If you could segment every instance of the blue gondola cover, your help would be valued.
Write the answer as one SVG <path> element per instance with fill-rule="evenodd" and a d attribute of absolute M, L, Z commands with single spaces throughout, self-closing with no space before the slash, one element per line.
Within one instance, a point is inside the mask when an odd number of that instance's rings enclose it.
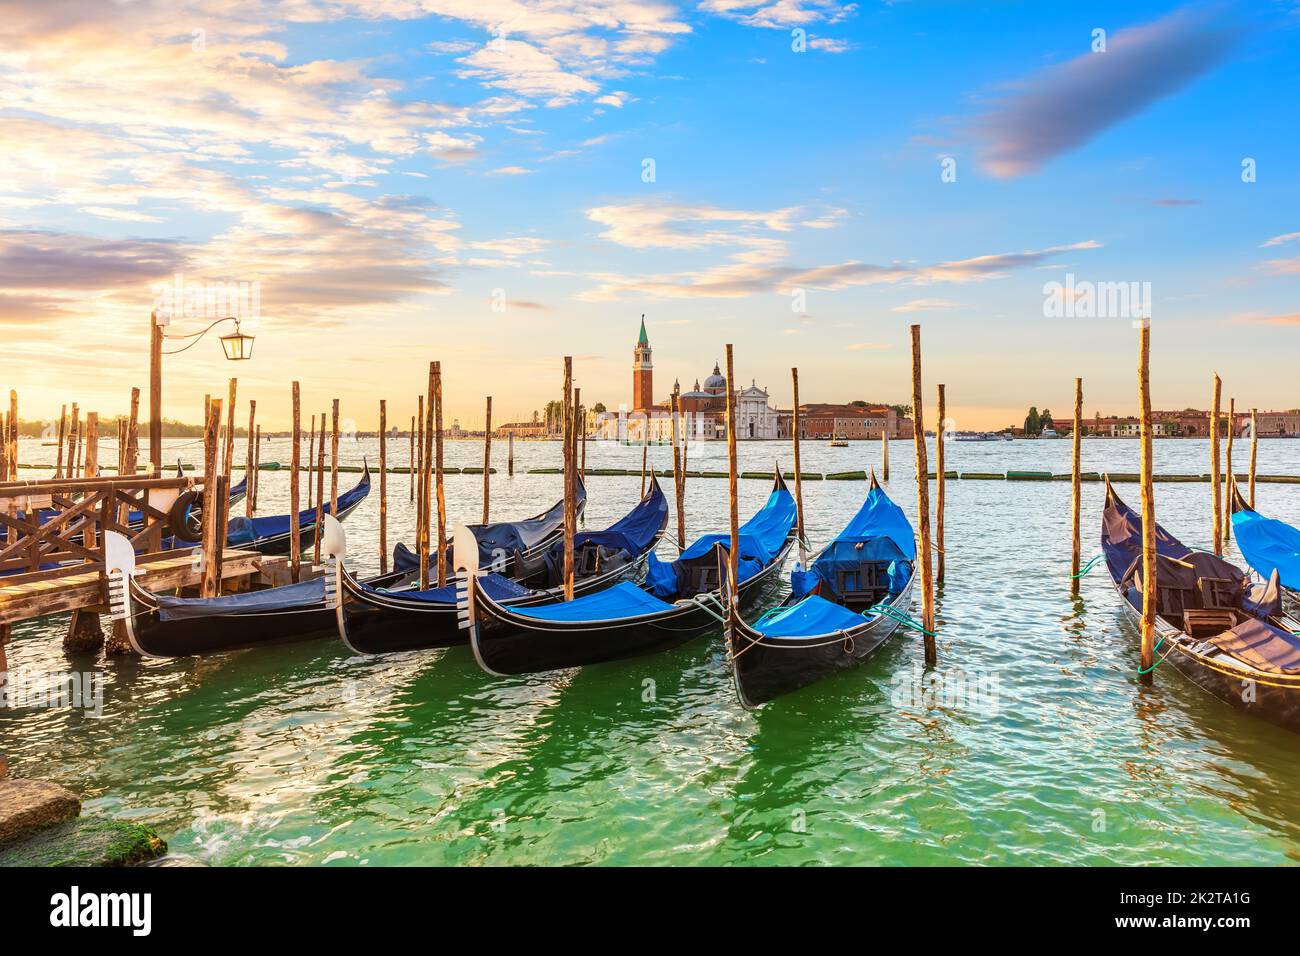
<path fill-rule="evenodd" d="M 1250 567 L 1266 580 L 1277 570 L 1281 584 L 1288 589 L 1300 590 L 1300 531 L 1284 522 L 1266 517 L 1254 511 L 1239 511 L 1231 517 L 1237 545 Z"/>
<path fill-rule="evenodd" d="M 816 595 L 810 595 L 797 603 L 775 609 L 763 617 L 754 625 L 754 629 L 765 636 L 776 637 L 798 637 L 827 634 L 858 627 L 870 619 L 867 615 L 861 614 Z"/>
<path fill-rule="evenodd" d="M 900 593 L 909 580 L 916 555 L 915 536 L 911 525 L 901 508 L 878 486 L 873 486 L 860 509 L 840 533 L 827 545 L 808 569 L 797 567 L 791 574 L 792 591 L 796 596 L 807 595 L 819 585 L 834 597 L 836 571 L 850 571 L 858 568 L 863 562 L 888 562 L 891 594 Z"/>

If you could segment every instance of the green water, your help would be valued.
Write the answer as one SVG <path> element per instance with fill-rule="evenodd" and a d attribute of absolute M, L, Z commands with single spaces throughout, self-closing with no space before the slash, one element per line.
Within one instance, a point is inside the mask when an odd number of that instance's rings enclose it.
<path fill-rule="evenodd" d="M 923 650 L 915 634 L 902 634 L 861 668 L 749 713 L 736 702 L 716 633 L 658 657 L 521 679 L 489 678 L 465 649 L 359 659 L 332 639 L 193 660 L 129 663 L 65 657 L 58 642 L 66 623 L 58 618 L 20 629 L 10 647 L 10 669 L 103 671 L 104 716 L 43 707 L 0 711 L 0 745 L 16 773 L 56 780 L 84 795 L 87 811 L 148 822 L 180 853 L 214 864 L 1131 864 L 1282 864 L 1300 860 L 1300 738 L 1212 700 L 1172 670 L 1159 669 L 1153 688 L 1138 686 L 1136 642 L 1101 567 L 1085 578 L 1079 600 L 1069 598 L 1069 483 L 967 482 L 948 484 L 948 576 L 939 598 L 939 668 L 948 696 L 911 695 L 900 678 L 917 673 Z M 1065 441 L 949 446 L 949 467 L 973 471 L 1069 467 Z M 1161 485 L 1157 490 L 1161 521 L 1192 546 L 1208 540 L 1207 485 Z M 810 536 L 824 542 L 856 508 L 866 488 L 862 483 L 810 482 L 804 488 Z M 497 477 L 495 514 L 531 514 L 558 496 L 558 477 Z M 639 490 L 639 478 L 591 478 L 588 527 L 600 527 L 627 511 Z M 725 526 L 725 482 L 698 480 L 689 487 L 687 515 L 693 533 Z M 806 469 L 832 472 L 877 464 L 877 446 L 805 447 Z M 1136 442 L 1085 442 L 1088 469 L 1136 470 Z M 1159 471 L 1206 471 L 1201 442 L 1157 442 Z M 1300 522 L 1300 488 L 1262 484 L 1258 504 L 1267 513 Z M 913 515 L 910 445 L 896 444 L 889 493 Z M 374 498 L 348 521 L 352 554 L 374 553 Z M 407 484 L 395 476 L 390 493 L 390 540 L 411 536 Z M 477 511 L 480 477 L 448 480 L 451 515 Z M 1261 444 L 1261 472 L 1294 472 L 1296 442 Z M 1085 559 L 1095 552 L 1101 488 L 1084 487 Z M 640 450 L 593 446 L 588 466 L 636 467 Z M 761 469 L 789 449 L 763 444 L 742 446 L 743 467 Z M 283 474 L 264 473 L 262 512 L 283 511 Z M 554 464 L 555 446 L 519 444 L 520 463 Z M 723 447 L 692 449 L 692 468 L 720 465 Z M 742 482 L 742 513 L 759 507 L 767 486 Z M 985 695 L 953 694 L 962 674 L 984 681 Z M 452 443 L 452 463 L 471 464 L 480 450 Z"/>

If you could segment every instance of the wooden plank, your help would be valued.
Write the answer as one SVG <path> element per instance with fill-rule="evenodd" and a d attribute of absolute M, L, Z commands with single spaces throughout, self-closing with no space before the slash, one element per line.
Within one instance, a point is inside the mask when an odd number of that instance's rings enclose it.
<path fill-rule="evenodd" d="M 934 589 L 930 531 L 930 510 L 927 450 L 925 437 L 922 387 L 920 325 L 911 325 L 914 444 L 918 493 L 917 500 L 921 582 L 922 622 L 925 631 L 924 640 L 926 665 L 931 668 L 937 664 L 937 649 L 934 636 Z"/>

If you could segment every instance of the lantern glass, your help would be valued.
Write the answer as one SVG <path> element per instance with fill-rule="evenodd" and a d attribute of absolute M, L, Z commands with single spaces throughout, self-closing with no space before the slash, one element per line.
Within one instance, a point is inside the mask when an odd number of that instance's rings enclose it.
<path fill-rule="evenodd" d="M 233 361 L 247 360 L 251 358 L 254 337 L 238 331 L 232 334 L 220 337 L 221 344 L 227 359 Z"/>

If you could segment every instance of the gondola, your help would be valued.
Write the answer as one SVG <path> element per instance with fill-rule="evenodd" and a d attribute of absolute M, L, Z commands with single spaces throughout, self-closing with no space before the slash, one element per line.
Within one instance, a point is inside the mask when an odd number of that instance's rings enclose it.
<path fill-rule="evenodd" d="M 1190 550 L 1157 524 L 1156 533 L 1157 565 L 1156 662 L 1166 661 L 1200 687 L 1221 700 L 1290 730 L 1300 730 L 1300 636 L 1300 624 L 1283 612 L 1277 573 L 1272 573 L 1267 581 L 1252 585 L 1246 575 L 1234 565 L 1210 553 Z M 1142 515 L 1127 507 L 1107 480 L 1101 539 L 1103 553 L 1114 586 L 1126 611 L 1140 623 L 1142 611 Z"/>
<path fill-rule="evenodd" d="M 791 595 L 750 626 L 735 608 L 729 608 L 727 635 L 734 684 L 742 705 L 750 709 L 858 664 L 885 643 L 899 627 L 911 599 L 916 546 L 914 531 L 905 514 L 880 487 L 873 472 L 865 502 L 847 526 L 816 555 L 806 570 L 797 566 L 791 577 Z"/>
<path fill-rule="evenodd" d="M 228 519 L 226 547 L 232 549 L 251 550 L 268 555 L 289 554 L 292 546 L 291 514 L 260 517 L 233 516 Z M 371 476 L 366 462 L 361 478 L 354 487 L 339 494 L 337 518 L 344 521 L 367 497 L 371 489 Z M 299 526 L 300 546 L 303 551 L 313 547 L 315 542 L 316 507 L 299 511 Z M 174 536 L 164 539 L 163 550 L 191 547 L 200 542 L 197 534 L 192 532 L 184 537 Z M 322 505 L 322 514 L 331 514 L 331 503 L 327 498 Z"/>
<path fill-rule="evenodd" d="M 528 519 L 470 526 L 480 544 L 480 566 L 488 565 L 505 577 L 516 577 L 516 563 L 521 567 L 533 567 L 553 546 L 563 533 L 564 503 L 562 499 L 549 509 Z M 414 551 L 399 541 L 393 551 L 393 566 L 395 570 L 414 571 L 418 570 L 418 559 Z M 587 501 L 587 493 L 584 482 L 579 477 L 576 492 L 576 510 L 580 519 L 583 515 Z M 449 554 L 447 574 L 454 572 Z"/>
<path fill-rule="evenodd" d="M 134 578 L 136 556 L 128 540 L 114 531 L 105 534 L 106 571 L 113 619 L 124 622 L 127 639 L 136 653 L 148 658 L 172 658 L 217 653 L 327 636 L 335 623 L 333 579 L 328 573 L 294 584 L 266 587 L 209 598 L 182 597 L 155 593 L 142 587 Z M 327 516 L 322 547 L 328 550 L 341 547 L 341 524 Z M 375 581 L 390 581 L 402 576 L 391 573 Z M 330 528 L 340 529 L 331 541 Z"/>
<path fill-rule="evenodd" d="M 394 588 L 358 581 L 339 559 L 337 567 L 339 593 L 346 598 L 337 609 L 338 631 L 345 644 L 356 653 L 372 654 L 445 647 L 467 643 L 468 636 L 458 623 L 457 593 L 454 584 L 420 590 L 416 587 Z M 592 594 L 639 573 L 661 537 L 667 521 L 668 504 L 659 482 L 654 478 L 646 494 L 626 516 L 605 530 L 575 534 L 575 594 Z M 526 556 L 517 550 L 506 559 L 497 548 L 484 548 L 485 542 L 503 541 L 503 525 L 480 526 L 491 535 L 480 542 L 472 532 L 462 533 L 461 552 L 471 539 L 476 543 L 474 565 L 500 569 L 486 573 L 482 584 L 498 599 L 512 606 L 550 603 L 562 597 L 563 541 L 553 536 L 530 548 Z"/>
<path fill-rule="evenodd" d="M 644 583 L 621 582 L 596 594 L 577 595 L 573 600 L 524 605 L 503 600 L 492 586 L 490 576 L 482 576 L 471 566 L 474 555 L 463 561 L 458 528 L 457 545 L 458 576 L 464 574 L 466 626 L 477 662 L 489 673 L 501 675 L 539 672 L 611 661 L 667 650 L 722 624 L 725 611 L 720 601 L 721 559 L 730 540 L 727 534 L 704 534 L 670 563 L 650 555 Z M 764 506 L 740 530 L 740 600 L 750 600 L 777 574 L 794 540 L 795 504 L 778 470 L 773 489 Z"/>
<path fill-rule="evenodd" d="M 1300 531 L 1282 521 L 1265 517 L 1254 510 L 1241 494 L 1233 480 L 1230 484 L 1231 521 L 1237 545 L 1248 565 L 1262 578 L 1268 580 L 1276 571 L 1281 586 L 1291 598 L 1300 600 Z"/>

